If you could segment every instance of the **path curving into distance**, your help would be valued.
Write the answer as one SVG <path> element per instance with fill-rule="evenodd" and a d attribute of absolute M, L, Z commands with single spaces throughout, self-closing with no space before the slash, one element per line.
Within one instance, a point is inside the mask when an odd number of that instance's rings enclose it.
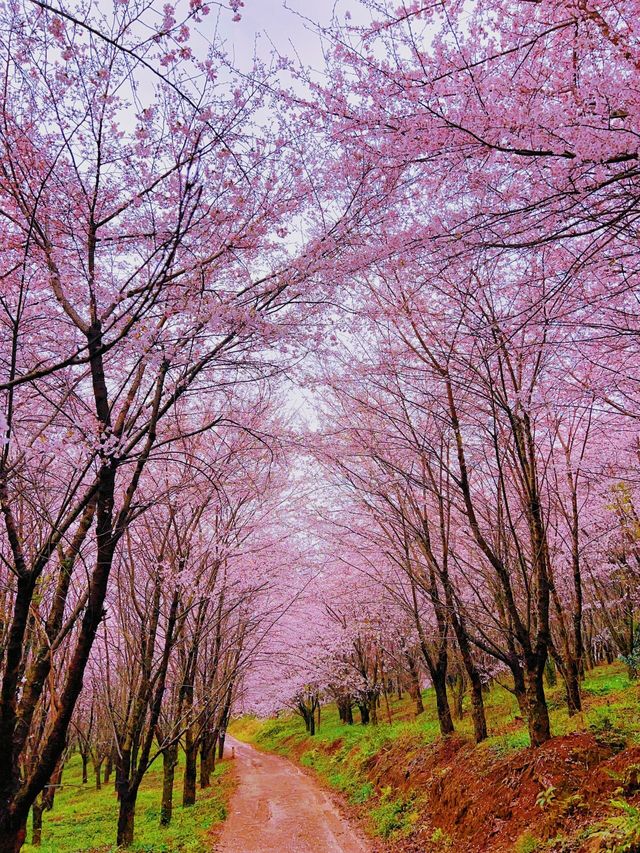
<path fill-rule="evenodd" d="M 231 802 L 230 813 L 215 850 L 219 853 L 369 853 L 369 847 L 340 814 L 330 797 L 308 776 L 284 758 L 259 752 L 248 745 L 226 736 L 225 752 L 234 748 L 239 784 Z"/>

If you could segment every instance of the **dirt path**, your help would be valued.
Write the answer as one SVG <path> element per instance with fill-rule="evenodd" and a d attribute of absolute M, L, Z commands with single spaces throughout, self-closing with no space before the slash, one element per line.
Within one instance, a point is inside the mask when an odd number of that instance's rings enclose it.
<path fill-rule="evenodd" d="M 300 770 L 283 758 L 262 753 L 228 736 L 225 749 L 235 748 L 239 784 L 231 803 L 230 813 L 216 848 L 220 853 L 368 853 L 369 848 L 342 817 L 328 795 Z"/>

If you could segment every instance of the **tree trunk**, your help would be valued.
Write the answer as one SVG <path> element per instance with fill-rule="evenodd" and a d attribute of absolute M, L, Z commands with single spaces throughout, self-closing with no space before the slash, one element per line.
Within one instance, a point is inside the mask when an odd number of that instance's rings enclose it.
<path fill-rule="evenodd" d="M 194 744 L 192 734 L 189 729 L 187 733 L 185 749 L 185 766 L 183 788 L 183 795 L 182 806 L 187 807 L 195 804 L 196 800 L 197 770 L 197 744 Z"/>
<path fill-rule="evenodd" d="M 17 853 L 24 842 L 28 810 L 47 783 L 65 749 L 68 730 L 98 627 L 104 616 L 103 608 L 118 535 L 114 533 L 113 519 L 115 483 L 117 463 L 107 459 L 101 464 L 97 473 L 96 508 L 96 551 L 94 568 L 90 576 L 85 607 L 74 648 L 70 649 L 64 686 L 59 694 L 55 718 L 39 752 L 38 758 L 30 778 L 27 797 L 16 797 L 18 785 L 18 767 L 11 761 L 8 769 L 0 768 L 0 853 Z M 5 657 L 5 673 L 3 683 L 3 698 L 15 692 L 10 681 L 19 671 L 24 633 L 38 573 L 30 572 L 27 577 L 18 576 L 16 602 L 25 612 L 15 613 Z M 102 342 L 99 322 L 93 323 L 87 335 L 90 368 L 98 420 L 103 427 L 110 423 L 110 408 L 102 358 Z M 6 762 L 17 744 L 11 742 L 17 733 L 6 725 L 0 726 L 0 752 Z M 24 738 L 28 737 L 29 729 L 27 724 L 23 729 Z M 130 500 L 135 490 L 134 485 L 129 494 Z M 148 436 L 156 439 L 151 429 Z"/>
<path fill-rule="evenodd" d="M 527 693 L 524 674 L 522 669 L 517 660 L 510 662 L 510 667 L 514 681 L 514 694 L 518 703 L 520 713 L 524 719 L 528 719 L 528 704 Z"/>
<path fill-rule="evenodd" d="M 220 729 L 218 740 L 218 759 L 222 760 L 224 756 L 224 748 L 226 736 L 226 727 Z"/>
<path fill-rule="evenodd" d="M 473 674 L 469 673 L 471 681 L 471 711 L 474 730 L 475 743 L 479 743 L 488 737 L 487 726 L 484 706 L 482 680 L 474 666 Z"/>
<path fill-rule="evenodd" d="M 95 772 L 95 776 L 96 790 L 101 790 L 102 786 L 101 774 L 102 764 L 102 760 L 96 763 L 94 768 Z"/>
<path fill-rule="evenodd" d="M 580 533 L 577 483 L 572 473 L 570 464 L 567 464 L 567 470 L 572 496 L 572 561 L 574 588 L 574 609 L 572 617 L 573 633 L 573 647 L 574 655 L 569 664 L 570 671 L 568 689 L 571 706 L 579 713 L 582 709 L 580 683 L 584 669 L 583 605 L 583 598 L 580 555 Z"/>
<path fill-rule="evenodd" d="M 104 783 L 105 785 L 109 783 L 113 765 L 113 756 L 111 752 L 107 756 L 106 760 L 104 774 Z"/>
<path fill-rule="evenodd" d="M 351 699 L 350 697 L 341 699 L 338 706 L 339 708 L 340 718 L 343 723 L 351 725 L 353 724 L 353 715 Z"/>
<path fill-rule="evenodd" d="M 137 791 L 129 791 L 122 793 L 120 799 L 117 832 L 117 847 L 127 847 L 132 844 L 134 836 L 134 826 Z"/>
<path fill-rule="evenodd" d="M 351 699 L 348 699 L 346 706 L 346 723 L 349 725 L 353 725 L 354 721 L 353 716 L 353 710 L 352 706 Z"/>
<path fill-rule="evenodd" d="M 392 721 L 392 717 L 389 699 L 389 693 L 385 685 L 384 692 L 385 705 L 387 716 L 387 721 L 391 726 Z"/>
<path fill-rule="evenodd" d="M 565 695 L 569 717 L 581 712 L 582 706 L 580 683 L 580 673 L 581 663 L 570 650 L 567 642 L 565 646 L 565 653 L 563 658 L 551 645 L 550 651 L 553 657 L 548 659 L 545 665 L 546 682 L 548 686 L 553 686 L 556 682 L 555 678 L 549 678 L 549 671 L 559 670 L 565 687 Z"/>
<path fill-rule="evenodd" d="M 584 659 L 585 668 L 588 670 L 592 670 L 595 666 L 594 658 L 593 657 L 590 646 L 586 646 L 583 661 Z"/>
<path fill-rule="evenodd" d="M 34 846 L 41 846 L 42 840 L 42 833 L 43 815 L 44 807 L 38 798 L 33 804 L 32 809 L 32 837 L 31 844 Z"/>
<path fill-rule="evenodd" d="M 543 677 L 544 667 L 534 666 L 528 668 L 526 673 L 527 713 L 529 733 L 532 747 L 537 747 L 549 740 L 551 736 L 548 709 L 544 692 Z"/>
<path fill-rule="evenodd" d="M 407 651 L 405 655 L 407 661 L 409 673 L 409 693 L 415 703 L 415 709 L 416 717 L 424 713 L 424 707 L 420 685 L 420 678 L 414 655 Z M 399 689 L 399 698 L 401 698 L 401 693 Z"/>
<path fill-rule="evenodd" d="M 48 787 L 46 787 L 42 795 L 43 805 L 44 809 L 48 811 L 52 809 L 54 804 L 56 793 L 62 786 L 63 759 L 61 758 L 58 766 L 51 779 Z"/>
<path fill-rule="evenodd" d="M 487 726 L 484 705 L 482 682 L 471 651 L 471 647 L 463 616 L 456 611 L 453 593 L 448 575 L 445 575 L 445 591 L 447 604 L 451 615 L 451 620 L 465 670 L 471 685 L 471 711 L 474 730 L 474 737 L 477 744 L 487 738 Z"/>
<path fill-rule="evenodd" d="M 435 691 L 438 717 L 441 735 L 446 736 L 454 732 L 454 728 L 450 711 L 446 689 L 446 682 L 448 662 L 446 631 L 446 623 L 438 615 L 440 642 L 436 654 L 432 656 L 419 618 L 415 593 L 415 585 L 412 584 L 414 603 L 414 616 L 420 640 L 420 649 Z"/>
<path fill-rule="evenodd" d="M 88 769 L 89 757 L 87 753 L 81 753 L 82 763 L 82 784 L 87 784 L 88 780 Z"/>
<path fill-rule="evenodd" d="M 171 823 L 173 802 L 173 791 L 178 753 L 178 745 L 175 744 L 166 748 L 163 753 L 163 782 L 160 821 L 160 826 L 167 826 Z"/>
<path fill-rule="evenodd" d="M 361 724 L 365 725 L 369 724 L 370 718 L 369 713 L 369 709 L 366 703 L 358 703 L 358 708 L 360 713 L 361 719 Z"/>
<path fill-rule="evenodd" d="M 454 732 L 454 727 L 452 719 L 446 691 L 446 675 L 442 672 L 440 666 L 432 672 L 432 680 L 436 697 L 437 712 L 441 735 L 446 736 Z"/>
<path fill-rule="evenodd" d="M 572 716 L 582 711 L 582 706 L 580 684 L 580 663 L 573 658 L 567 662 L 566 674 L 564 674 L 567 704 L 569 716 Z"/>
<path fill-rule="evenodd" d="M 205 731 L 202 736 L 200 750 L 200 788 L 203 789 L 210 787 L 210 779 L 211 767 L 210 756 L 212 747 L 215 748 L 215 742 L 212 746 L 212 734 L 210 731 Z"/>
<path fill-rule="evenodd" d="M 0 853 L 20 853 L 26 838 L 26 824 L 23 823 L 17 826 L 11 824 L 10 820 L 5 820 L 4 824 L 0 824 L 3 828 L 0 832 Z"/>
<path fill-rule="evenodd" d="M 130 764 L 131 758 L 128 750 L 123 750 L 122 753 L 116 756 L 115 779 L 115 788 L 118 800 L 125 795 L 129 785 L 130 775 Z"/>
<path fill-rule="evenodd" d="M 582 710 L 580 683 L 580 673 L 583 655 L 581 639 L 574 638 L 574 648 L 577 643 L 579 651 L 579 657 L 572 648 L 568 632 L 561 621 L 560 629 L 561 653 L 552 643 L 549 649 L 550 655 L 545 665 L 545 675 L 547 686 L 553 686 L 557 683 L 556 669 L 560 672 L 565 688 L 565 694 L 569 716 L 573 716 Z M 562 605 L 557 594 L 554 589 L 553 598 L 557 611 L 560 612 Z M 581 630 L 581 621 L 578 616 L 578 630 Z M 558 620 L 562 619 L 561 613 Z"/>

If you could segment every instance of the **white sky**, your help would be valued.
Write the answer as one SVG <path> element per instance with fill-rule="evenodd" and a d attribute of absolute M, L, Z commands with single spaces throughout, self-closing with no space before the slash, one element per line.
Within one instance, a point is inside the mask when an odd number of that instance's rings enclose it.
<path fill-rule="evenodd" d="M 233 23 L 229 14 L 223 14 L 220 19 L 220 31 L 228 41 L 229 52 L 241 67 L 250 61 L 256 44 L 259 56 L 267 57 L 274 46 L 282 55 L 293 56 L 295 50 L 305 65 L 319 69 L 323 66 L 320 40 L 304 19 L 308 19 L 327 25 L 335 13 L 342 22 L 346 11 L 351 12 L 353 22 L 368 20 L 358 0 L 287 0 L 286 6 L 284 0 L 245 0 L 245 7 L 242 11 L 242 21 Z"/>

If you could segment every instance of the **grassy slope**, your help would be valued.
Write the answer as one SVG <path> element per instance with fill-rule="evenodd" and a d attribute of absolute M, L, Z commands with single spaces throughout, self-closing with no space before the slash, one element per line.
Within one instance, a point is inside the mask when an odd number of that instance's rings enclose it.
<path fill-rule="evenodd" d="M 226 817 L 226 805 L 232 786 L 232 778 L 227 761 L 218 764 L 212 778 L 211 788 L 204 791 L 198 791 L 198 802 L 192 807 L 184 809 L 180 806 L 182 789 L 183 757 L 176 773 L 173 819 L 169 827 L 159 827 L 159 821 L 162 780 L 162 760 L 157 760 L 146 775 L 139 792 L 135 822 L 135 842 L 131 850 L 155 853 L 199 853 L 212 848 L 213 842 L 210 836 Z M 88 784 L 81 785 L 81 759 L 75 755 L 64 769 L 62 789 L 57 792 L 53 810 L 43 815 L 43 845 L 39 848 L 27 844 L 23 849 L 29 853 L 79 853 L 83 851 L 100 851 L 104 853 L 115 850 L 115 841 L 118 807 L 112 781 L 97 792 L 91 776 Z M 27 839 L 31 838 L 30 824 Z"/>
<path fill-rule="evenodd" d="M 351 803 L 358 806 L 371 834 L 396 839 L 414 834 L 426 808 L 420 788 L 427 780 L 413 769 L 420 764 L 421 755 L 438 748 L 438 730 L 433 692 L 427 689 L 424 694 L 426 713 L 415 720 L 409 699 L 391 701 L 391 724 L 383 702 L 379 715 L 381 722 L 377 727 L 347 726 L 340 723 L 334 706 L 323 708 L 320 731 L 313 739 L 307 736 L 300 718 L 291 714 L 268 720 L 244 718 L 232 724 L 233 733 L 263 749 L 283 754 L 314 770 L 332 787 L 344 793 Z M 640 711 L 637 682 L 630 682 L 622 664 L 600 667 L 588 674 L 583 685 L 584 712 L 572 718 L 568 716 L 560 683 L 547 690 L 554 736 L 588 732 L 599 737 L 619 736 L 629 746 L 640 744 Z M 503 688 L 494 687 L 485 699 L 491 737 L 473 751 L 465 744 L 464 758 L 484 774 L 487 769 L 529 753 L 522 752 L 529 742 L 525 722 L 520 718 L 515 698 Z M 429 850 L 448 849 L 450 842 L 446 832 L 436 827 L 428 838 L 434 842 Z M 537 845 L 534 835 L 528 841 L 525 833 L 522 842 L 510 849 L 521 851 L 563 848 Z M 457 733 L 470 739 L 472 731 L 469 714 L 465 713 L 464 719 L 456 723 Z M 549 803 L 538 804 L 540 811 L 555 808 L 554 792 L 550 792 Z M 447 755 L 435 775 L 450 770 L 451 755 Z M 434 771 L 430 769 L 429 784 L 433 782 Z"/>

